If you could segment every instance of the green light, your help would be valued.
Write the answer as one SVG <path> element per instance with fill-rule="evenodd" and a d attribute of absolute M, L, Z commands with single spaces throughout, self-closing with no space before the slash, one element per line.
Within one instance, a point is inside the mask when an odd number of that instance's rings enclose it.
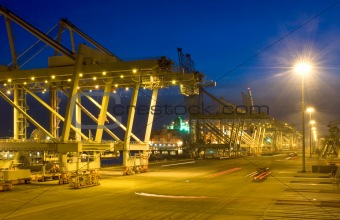
<path fill-rule="evenodd" d="M 181 123 L 180 131 L 184 131 L 188 133 L 189 131 L 189 126 L 184 122 L 185 123 Z"/>

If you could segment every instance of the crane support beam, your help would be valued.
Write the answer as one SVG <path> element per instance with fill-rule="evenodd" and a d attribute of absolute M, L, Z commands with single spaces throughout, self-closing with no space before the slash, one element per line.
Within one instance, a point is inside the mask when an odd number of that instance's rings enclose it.
<path fill-rule="evenodd" d="M 22 114 L 15 108 L 14 107 L 13 116 L 13 137 L 15 140 L 20 139 L 26 139 L 26 128 L 28 127 L 26 118 L 22 117 Z M 13 103 L 24 111 L 26 111 L 26 95 L 23 89 L 22 89 L 18 87 L 20 86 L 15 84 L 13 88 L 14 92 L 13 93 Z"/>
<path fill-rule="evenodd" d="M 132 132 L 132 128 L 135 114 L 135 107 L 137 103 L 137 101 L 139 90 L 139 84 L 136 84 L 132 93 L 131 101 L 128 116 L 127 124 L 124 141 L 123 161 L 123 166 L 126 167 L 128 166 L 129 153 L 130 149 L 130 140 Z"/>
<path fill-rule="evenodd" d="M 78 102 L 75 103 L 80 107 L 82 111 L 90 117 L 94 122 L 98 123 L 98 119 L 94 116 L 83 106 Z M 103 126 L 104 131 L 108 133 L 113 139 L 119 142 L 121 142 L 120 138 L 117 136 L 112 132 L 105 126 Z"/>
<path fill-rule="evenodd" d="M 18 118 L 19 112 L 15 107 L 13 110 L 13 138 L 14 140 L 18 140 L 19 138 L 19 130 L 20 130 L 19 126 L 19 122 Z M 18 86 L 16 84 L 13 89 L 13 103 L 17 106 L 19 107 L 18 102 L 19 104 L 19 99 L 20 93 L 19 95 L 20 90 L 18 90 Z"/>
<path fill-rule="evenodd" d="M 80 109 L 96 123 L 98 124 L 98 118 L 97 118 L 82 105 L 77 101 L 76 100 L 76 105 L 80 107 Z M 121 142 L 121 141 L 118 136 L 117 136 L 113 133 L 105 126 L 103 126 L 104 131 L 106 131 L 110 136 L 116 140 L 116 141 Z M 68 96 L 68 94 L 64 89 L 60 88 L 60 89 L 64 94 Z M 101 106 L 98 103 L 99 107 Z"/>
<path fill-rule="evenodd" d="M 63 117 L 51 107 L 45 102 L 34 93 L 32 92 L 27 88 L 23 86 L 21 87 L 34 98 L 41 104 L 45 107 L 52 113 L 58 117 L 61 121 L 65 121 Z M 69 127 L 73 130 L 83 138 L 83 139 L 88 140 L 88 137 L 85 135 L 74 126 L 73 125 L 69 125 L 72 127 Z M 59 137 L 55 137 L 53 138 L 57 138 Z"/>
<path fill-rule="evenodd" d="M 76 99 L 75 95 L 77 94 L 77 91 L 79 83 L 79 77 L 80 79 L 79 73 L 80 73 L 84 57 L 82 53 L 82 51 L 83 45 L 79 45 L 79 52 L 77 55 L 74 71 L 72 79 L 72 84 L 71 86 L 66 109 L 65 120 L 63 125 L 62 134 L 62 141 L 67 142 L 69 138 L 70 129 L 71 125 L 72 117 Z"/>
<path fill-rule="evenodd" d="M 102 99 L 102 104 L 100 110 L 100 114 L 99 114 L 97 130 L 96 131 L 95 142 L 101 142 L 103 133 L 103 127 L 105 123 L 106 115 L 110 97 L 110 92 L 112 84 L 112 81 L 105 85 L 104 91 Z"/>
<path fill-rule="evenodd" d="M 14 40 L 12 32 L 11 24 L 10 24 L 11 22 L 9 18 L 7 17 L 5 17 L 6 28 L 7 30 L 8 37 L 11 53 L 12 57 L 13 67 L 14 69 L 18 69 L 18 66 L 17 57 L 15 49 Z"/>
<path fill-rule="evenodd" d="M 156 105 L 158 94 L 158 88 L 154 88 L 152 94 L 151 101 L 149 109 L 149 113 L 147 122 L 145 135 L 144 142 L 148 144 L 150 139 L 151 133 L 154 117 L 153 109 Z"/>
<path fill-rule="evenodd" d="M 69 50 L 65 47 L 61 45 L 57 42 L 27 22 L 18 16 L 8 9 L 0 5 L 0 14 L 1 14 L 6 18 L 11 19 L 9 20 L 13 21 L 32 34 L 36 36 L 36 37 L 44 42 L 65 56 L 69 58 L 74 61 L 75 59 L 74 54 Z"/>
<path fill-rule="evenodd" d="M 72 52 L 76 53 L 74 52 L 76 52 L 76 48 L 74 39 L 74 35 L 72 30 L 70 30 L 70 38 L 71 40 Z"/>
<path fill-rule="evenodd" d="M 74 122 L 76 129 L 77 129 L 76 134 L 75 140 L 77 141 L 81 141 L 81 135 L 80 136 L 79 131 L 81 134 L 82 123 L 82 117 L 81 112 L 82 112 L 80 107 L 76 104 L 75 107 L 75 111 L 74 111 L 75 113 Z M 81 103 L 81 98 L 80 93 L 78 93 L 76 94 L 77 98 L 76 99 L 76 103 Z"/>
<path fill-rule="evenodd" d="M 222 104 L 220 105 L 224 105 L 228 104 L 227 105 L 232 107 L 237 110 L 237 112 L 241 113 L 245 113 L 246 112 L 242 109 L 238 108 L 236 108 L 236 105 L 231 103 L 227 101 L 226 100 L 222 101 L 214 96 L 210 93 L 208 92 L 204 89 L 200 87 L 200 91 L 201 91 L 212 99 L 218 103 Z"/>
<path fill-rule="evenodd" d="M 98 76 L 98 72 L 100 75 L 103 71 L 107 71 L 107 75 L 100 78 L 109 78 L 113 77 L 119 79 L 119 81 L 128 83 L 133 81 L 128 77 L 136 77 L 136 75 L 132 73 L 132 69 L 139 69 L 141 73 L 146 76 L 150 76 L 150 71 L 157 76 L 156 71 L 158 68 L 158 59 L 152 60 L 141 60 L 118 63 L 120 62 L 114 62 L 98 64 L 91 64 L 89 63 L 83 66 L 82 72 L 84 76 L 81 78 L 91 78 L 94 76 Z M 32 75 L 36 77 L 36 81 L 41 80 L 42 83 L 45 80 L 51 80 L 51 76 L 55 76 L 55 81 L 62 80 L 64 79 L 66 81 L 69 77 L 73 75 L 74 65 L 67 66 L 58 66 L 46 68 L 35 69 L 25 70 L 21 70 L 1 71 L 2 73 L 0 77 L 0 80 L 6 80 L 11 77 L 16 80 L 29 80 Z M 177 74 L 185 77 L 182 78 L 185 80 L 190 80 L 193 78 L 192 74 L 184 74 L 177 73 Z M 170 76 L 175 76 L 176 73 L 170 73 L 169 72 Z M 163 76 L 163 72 L 158 75 Z M 120 78 L 122 74 L 124 77 Z"/>
<path fill-rule="evenodd" d="M 50 113 L 50 131 L 54 137 L 59 137 L 59 131 L 58 127 L 59 125 L 59 121 L 56 115 L 51 112 Z M 56 88 L 52 87 L 51 86 L 49 91 L 50 101 L 50 105 L 54 111 L 58 112 L 59 107 L 57 106 L 59 105 L 58 101 L 58 97 Z"/>
<path fill-rule="evenodd" d="M 120 127 L 125 131 L 126 131 L 126 127 L 111 114 L 108 112 L 106 112 L 107 116 L 112 120 Z M 99 103 L 90 96 L 87 94 L 83 92 L 82 92 L 85 96 L 87 98 L 100 109 L 101 109 L 101 107 Z M 142 142 L 139 138 L 132 133 L 131 132 L 131 137 L 137 141 L 138 142 Z"/>
<path fill-rule="evenodd" d="M 97 42 L 86 34 L 80 30 L 73 24 L 68 20 L 64 18 L 63 17 L 60 21 L 60 23 L 61 25 L 66 27 L 69 28 L 71 34 L 72 30 L 81 36 L 89 42 L 100 50 L 107 54 L 107 55 L 111 56 L 115 58 L 117 62 L 122 62 L 122 60 L 113 54 L 112 53 Z"/>
<path fill-rule="evenodd" d="M 31 117 L 23 110 L 18 106 L 9 98 L 1 91 L 0 92 L 0 97 L 1 95 L 4 99 L 6 101 L 19 111 L 22 114 L 34 125 L 42 131 L 55 142 L 57 142 L 57 140 L 53 137 L 54 136 L 50 133 L 36 121 Z"/>

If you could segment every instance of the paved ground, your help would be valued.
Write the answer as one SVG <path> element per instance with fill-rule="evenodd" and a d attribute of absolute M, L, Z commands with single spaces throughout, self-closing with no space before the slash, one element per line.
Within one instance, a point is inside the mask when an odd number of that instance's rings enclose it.
<path fill-rule="evenodd" d="M 340 219 L 340 191 L 337 191 L 327 174 L 319 174 L 311 173 L 311 165 L 318 163 L 316 158 L 306 158 L 306 173 L 300 173 L 301 167 L 301 158 L 286 160 L 284 155 L 261 157 L 248 157 L 235 159 L 217 160 L 212 159 L 206 160 L 171 161 L 167 163 L 159 163 L 151 165 L 148 173 L 126 176 L 121 176 L 121 167 L 106 168 L 101 171 L 101 186 L 90 187 L 81 189 L 72 189 L 66 185 L 58 185 L 56 181 L 15 186 L 13 190 L 0 193 L 0 219 L 269 219 Z M 258 167 L 269 167 L 271 173 L 267 180 L 253 183 L 251 175 Z"/>

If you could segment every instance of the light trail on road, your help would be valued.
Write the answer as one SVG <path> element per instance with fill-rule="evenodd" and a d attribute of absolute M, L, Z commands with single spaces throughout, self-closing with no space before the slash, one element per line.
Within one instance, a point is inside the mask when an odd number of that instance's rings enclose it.
<path fill-rule="evenodd" d="M 242 169 L 238 167 L 239 168 L 234 168 L 227 170 L 223 171 L 213 174 L 209 175 L 208 178 L 211 178 L 219 176 L 225 174 L 233 172 Z"/>
<path fill-rule="evenodd" d="M 136 195 L 144 196 L 149 197 L 154 197 L 167 198 L 184 199 L 201 199 L 210 198 L 214 198 L 216 197 L 200 196 L 183 196 L 167 195 L 162 195 L 154 194 L 139 192 L 135 192 Z"/>
<path fill-rule="evenodd" d="M 195 163 L 195 161 L 191 161 L 189 162 L 185 162 L 181 163 L 171 164 L 162 165 L 161 167 L 175 166 L 180 165 L 188 164 Z"/>

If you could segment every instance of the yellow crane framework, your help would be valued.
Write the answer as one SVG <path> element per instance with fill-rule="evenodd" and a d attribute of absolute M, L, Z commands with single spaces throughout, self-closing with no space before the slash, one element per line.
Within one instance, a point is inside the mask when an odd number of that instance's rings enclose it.
<path fill-rule="evenodd" d="M 204 75 L 196 71 L 184 71 L 174 66 L 174 62 L 164 56 L 153 59 L 123 61 L 80 30 L 67 19 L 60 19 L 58 32 L 56 36 L 52 36 L 54 29 L 45 34 L 41 31 L 8 9 L 0 5 L 0 14 L 4 17 L 12 62 L 8 65 L 0 65 L 0 96 L 13 107 L 14 115 L 13 121 L 14 131 L 12 140 L 1 144 L 0 150 L 6 149 L 15 151 L 26 150 L 38 150 L 58 152 L 61 171 L 78 170 L 85 167 L 90 170 L 91 166 L 81 164 L 80 157 L 81 152 L 92 151 L 95 158 L 102 151 L 109 149 L 119 150 L 123 151 L 123 164 L 128 170 L 132 170 L 129 164 L 129 152 L 134 149 L 145 153 L 149 151 L 149 140 L 154 116 L 150 108 L 157 103 L 158 89 L 174 86 L 179 86 L 182 94 L 187 96 L 198 94 L 199 83 L 203 81 Z M 139 92 L 141 88 L 151 90 L 150 107 L 144 137 L 139 139 L 132 131 L 135 118 L 135 108 L 129 108 L 127 124 L 123 125 L 114 115 L 110 114 L 107 110 L 111 94 L 120 88 L 133 88 L 130 106 L 136 106 Z M 21 69 L 19 60 L 23 57 L 17 54 L 12 28 L 13 23 L 24 29 L 39 40 L 33 46 L 42 44 L 46 47 L 51 48 L 56 52 L 48 58 L 47 68 Z M 49 128 L 44 127 L 27 112 L 26 94 L 30 95 L 40 103 L 41 108 L 46 108 L 50 114 Z M 81 127 L 81 114 L 82 110 L 97 124 L 93 140 L 83 133 Z M 38 143 L 26 141 L 26 128 L 29 121 L 49 138 Z M 104 124 L 108 117 L 124 130 L 124 139 L 120 139 Z M 67 104 L 65 114 L 61 115 L 58 110 L 58 91 L 67 95 Z M 89 100 L 100 110 L 99 116 L 94 116 L 81 102 L 81 95 Z M 67 29 L 70 33 L 71 45 L 70 49 L 63 44 L 62 36 Z M 87 92 L 92 90 L 101 91 L 102 97 L 101 102 L 94 100 Z M 76 155 L 77 163 L 71 168 L 67 161 L 67 156 L 70 152 Z M 79 35 L 89 43 L 89 45 L 81 44 L 76 49 L 75 34 Z M 49 92 L 49 103 L 41 99 L 35 92 Z M 115 140 L 111 142 L 103 142 L 102 138 L 104 130 Z M 76 140 L 70 140 L 70 131 L 76 132 Z M 60 120 L 62 122 L 61 135 L 57 132 Z M 75 113 L 77 124 L 71 123 Z M 13 99 L 6 93 L 13 93 Z M 132 137 L 135 142 L 129 142 Z"/>
<path fill-rule="evenodd" d="M 222 97 L 218 98 L 201 87 L 199 95 L 192 98 L 187 98 L 187 103 L 189 111 L 190 143 L 194 156 L 201 157 L 231 157 L 250 154 L 254 154 L 271 153 L 281 151 L 286 148 L 291 149 L 297 148 L 300 134 L 294 127 L 286 123 L 273 118 L 269 114 L 269 107 L 264 105 L 254 105 L 250 89 L 248 89 L 248 96 L 242 93 L 242 97 L 245 102 L 243 105 L 236 105 L 227 100 Z"/>
<path fill-rule="evenodd" d="M 336 158 L 340 158 L 340 142 L 339 129 L 337 125 L 340 125 L 340 120 L 333 120 L 335 121 L 331 121 L 328 123 L 329 131 L 330 135 L 326 138 L 325 142 L 321 150 L 320 155 L 325 158 L 329 156 L 335 156 Z"/>

